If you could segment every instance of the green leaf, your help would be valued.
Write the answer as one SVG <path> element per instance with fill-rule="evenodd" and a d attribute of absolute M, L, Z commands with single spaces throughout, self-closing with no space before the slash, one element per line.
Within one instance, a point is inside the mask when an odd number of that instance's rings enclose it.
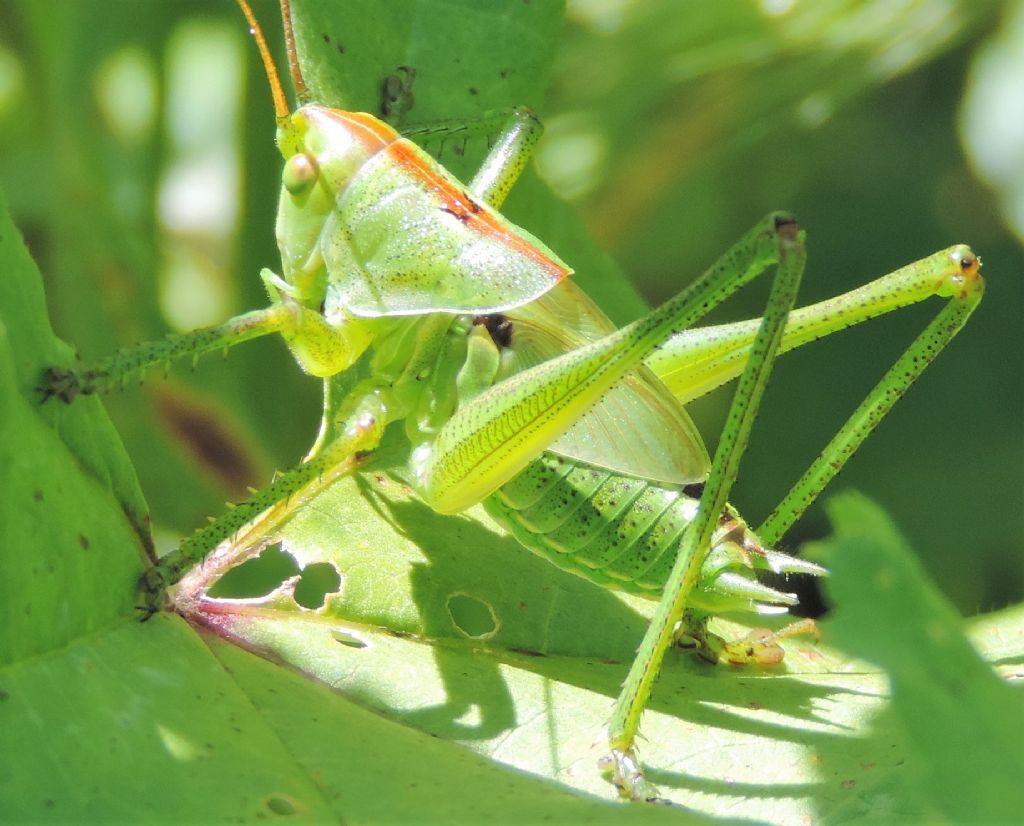
<path fill-rule="evenodd" d="M 904 730 L 909 748 L 907 769 L 914 774 L 922 794 L 942 817 L 953 822 L 1013 822 L 1024 809 L 1024 790 L 1020 782 L 1020 767 L 1024 765 L 1024 746 L 1020 727 L 1024 706 L 1020 691 L 1001 679 L 965 636 L 962 619 L 928 579 L 914 555 L 882 510 L 861 496 L 848 494 L 831 499 L 828 509 L 836 528 L 836 537 L 818 547 L 822 560 L 833 572 L 827 587 L 837 607 L 827 626 L 829 637 L 852 653 L 881 665 L 890 676 L 892 703 L 886 717 Z M 1007 612 L 994 630 L 1006 645 L 1013 627 L 1019 628 L 1024 611 Z M 996 662 L 1019 663 L 1020 654 L 1002 650 Z"/>
<path fill-rule="evenodd" d="M 193 616 L 292 662 L 299 675 L 166 614 L 138 625 L 132 607 L 146 541 L 144 504 L 123 451 L 96 399 L 39 407 L 34 387 L 43 368 L 72 363 L 43 316 L 40 281 L 9 224 L 2 225 L 0 237 L 0 806 L 8 821 L 268 820 L 280 816 L 351 822 L 699 819 L 678 811 L 617 805 L 595 769 L 604 722 L 643 625 L 645 606 L 592 589 L 526 554 L 478 515 L 442 520 L 412 501 L 398 485 L 371 475 L 328 492 L 287 528 L 285 549 L 304 565 L 297 588 L 309 586 L 316 563 L 340 570 L 344 597 L 322 612 L 298 609 L 285 587 L 268 602 L 209 602 Z M 815 23 L 818 7 L 798 4 L 778 25 L 760 7 L 667 3 L 634 6 L 622 29 L 583 21 L 585 4 L 575 4 L 569 43 L 554 71 L 555 106 L 541 106 L 560 24 L 555 3 L 487 3 L 421 0 L 404 5 L 296 0 L 299 34 L 319 88 L 376 112 L 383 80 L 403 64 L 418 68 L 408 123 L 528 102 L 548 117 L 582 105 L 573 88 L 605 103 L 611 133 L 600 172 L 609 182 L 602 220 L 587 219 L 640 273 L 647 258 L 668 260 L 671 291 L 730 240 L 756 215 L 822 177 L 823 209 L 804 209 L 815 222 L 816 273 L 878 249 L 881 226 L 898 240 L 892 265 L 949 242 L 946 229 L 920 232 L 923 205 L 983 201 L 941 157 L 922 172 L 903 162 L 918 188 L 873 163 L 908 144 L 917 156 L 952 130 L 913 128 L 902 101 L 885 120 L 872 99 L 832 131 L 794 139 L 783 104 L 828 85 L 823 66 L 843 79 L 852 58 L 920 32 L 911 4 L 880 41 L 877 19 L 857 20 L 855 4 L 837 3 L 843 27 Z M 2 54 L 19 58 L 26 83 L 16 108 L 0 97 L 0 172 L 18 218 L 46 272 L 54 323 L 89 359 L 166 329 L 157 301 L 158 247 L 175 237 L 158 226 L 152 208 L 172 117 L 161 110 L 149 141 L 133 148 L 118 143 L 96 105 L 96 81 L 104 60 L 126 47 L 145 51 L 164 99 L 181 93 L 162 66 L 193 7 L 158 3 L 139 16 L 136 0 L 81 0 L 60 10 L 27 0 L 3 6 Z M 887 676 L 828 648 L 792 641 L 784 668 L 772 671 L 714 669 L 673 652 L 644 723 L 641 755 L 666 793 L 702 812 L 775 822 L 922 819 L 936 810 L 905 766 L 920 759 L 920 745 L 886 708 Z M 315 383 L 300 375 L 279 342 L 255 343 L 195 373 L 110 400 L 162 530 L 188 530 L 227 498 L 241 475 L 264 482 L 272 463 L 293 463 L 316 429 Z M 237 280 L 228 289 L 238 311 L 260 303 L 258 267 L 275 265 L 272 224 L 279 172 L 264 81 L 251 61 L 243 186 L 224 200 L 241 205 Z M 929 459 L 961 489 L 983 490 L 964 477 L 1020 458 L 1006 443 L 1020 430 L 990 426 L 1001 392 L 996 367 L 1018 374 L 998 325 L 974 338 L 1006 356 L 990 370 L 961 370 L 959 390 L 974 426 L 941 450 L 892 476 L 890 486 L 931 498 Z M 636 292 L 590 239 L 579 216 L 529 175 L 516 187 L 507 212 L 557 250 L 617 321 L 641 309 Z M 983 619 L 974 629 L 988 655 L 1019 672 L 1022 619 L 1019 612 Z M 985 492 L 974 525 L 1012 535 L 1014 509 Z M 963 25 L 924 27 L 963 38 L 995 7 L 971 2 L 947 6 Z M 206 22 L 237 33 L 237 46 L 254 54 L 233 4 L 204 4 Z M 717 164 L 693 189 L 661 191 L 706 154 Z M 990 312 L 1018 323 L 1012 280 L 1004 276 Z M 695 119 L 673 72 L 681 57 L 698 87 Z M 803 430 L 817 417 L 805 392 L 780 393 L 801 406 L 789 419 Z M 913 83 L 955 91 L 947 62 Z M 835 252 L 821 254 L 829 212 L 846 233 Z M 992 435 L 991 462 L 969 452 L 975 431 Z M 212 275 L 231 268 L 208 254 L 206 237 L 192 240 Z M 470 146 L 463 161 L 449 146 L 442 160 L 469 168 L 484 148 Z M 732 93 L 753 78 L 775 96 L 746 93 L 747 107 Z M 256 7 L 272 39 L 278 39 L 272 1 Z M 993 214 L 975 207 L 973 230 L 996 232 Z M 862 91 L 881 79 L 861 72 L 843 90 Z M 600 794 L 604 801 L 581 798 L 551 780 Z M 792 54 L 808 56 L 812 68 L 785 70 Z M 198 120 L 192 97 L 179 127 Z M 817 171 L 848 169 L 838 184 Z M 999 257 L 985 246 L 986 264 L 996 273 Z M 763 142 L 766 123 L 779 129 L 777 140 Z M 925 58 L 956 41 L 946 34 Z M 861 188 L 869 209 L 853 208 Z"/>
<path fill-rule="evenodd" d="M 0 665 L 54 649 L 81 634 L 101 629 L 133 612 L 133 588 L 143 570 L 143 555 L 149 543 L 146 510 L 133 471 L 109 421 L 96 399 L 71 408 L 54 399 L 40 406 L 42 396 L 38 388 L 45 366 L 69 366 L 69 351 L 49 330 L 40 278 L 0 196 L 0 382 L 0 523 L 3 527 L 5 552 L 0 554 Z"/>
<path fill-rule="evenodd" d="M 197 634 L 177 618 L 161 616 L 144 625 L 132 622 L 75 642 L 61 651 L 0 670 L 0 796 L 7 822 L 216 822 L 260 822 L 293 814 L 305 822 L 478 822 L 483 816 L 501 822 L 622 821 L 621 807 L 570 795 L 554 786 L 498 767 L 454 746 L 388 721 L 304 679 L 231 646 Z M 645 808 L 632 811 L 630 819 L 651 822 L 681 821 L 675 812 Z"/>
<path fill-rule="evenodd" d="M 211 572 L 198 570 L 185 583 L 183 607 L 196 621 L 353 698 L 369 709 L 498 761 L 599 795 L 609 792 L 596 767 L 603 748 L 600 737 L 650 606 L 598 590 L 526 553 L 475 510 L 464 517 L 438 517 L 414 499 L 405 487 L 380 473 L 340 481 L 304 507 L 278 536 L 281 550 L 295 559 L 298 573 L 265 597 L 195 601 Z M 642 726 L 641 757 L 664 796 L 693 810 L 777 822 L 806 818 L 838 823 L 857 817 L 918 819 L 933 809 L 906 772 L 917 744 L 881 722 L 889 718 L 885 673 L 841 653 L 803 641 L 789 641 L 784 668 L 769 670 L 713 668 L 678 652 L 669 656 Z M 292 599 L 309 569 L 326 563 L 338 572 L 338 586 L 317 611 Z M 1002 635 L 1004 660 L 1021 656 L 1021 612 L 989 625 L 987 636 Z M 743 628 L 723 623 L 723 633 L 741 636 Z"/>

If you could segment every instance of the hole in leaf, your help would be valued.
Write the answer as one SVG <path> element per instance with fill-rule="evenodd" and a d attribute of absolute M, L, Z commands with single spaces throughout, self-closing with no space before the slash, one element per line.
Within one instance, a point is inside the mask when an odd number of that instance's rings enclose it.
<path fill-rule="evenodd" d="M 331 635 L 336 641 L 350 648 L 360 649 L 368 647 L 368 643 L 351 633 L 343 630 L 334 630 Z"/>
<path fill-rule="evenodd" d="M 212 598 L 243 599 L 265 596 L 281 585 L 284 581 L 300 572 L 298 564 L 294 558 L 283 550 L 280 542 L 268 547 L 256 558 L 247 561 L 229 571 L 215 583 L 208 593 Z"/>
<path fill-rule="evenodd" d="M 331 563 L 315 563 L 303 569 L 301 578 L 294 590 L 294 598 L 300 606 L 311 609 L 318 609 L 324 605 L 326 595 L 337 591 L 340 587 L 341 579 L 337 570 Z"/>
<path fill-rule="evenodd" d="M 499 623 L 492 607 L 487 602 L 466 593 L 456 593 L 449 596 L 447 602 L 448 611 L 453 623 L 458 631 L 468 637 L 476 639 L 485 639 L 494 635 L 498 629 Z"/>
<path fill-rule="evenodd" d="M 273 814 L 286 816 L 295 814 L 297 810 L 295 804 L 290 800 L 282 796 L 273 796 L 266 800 L 267 807 Z"/>

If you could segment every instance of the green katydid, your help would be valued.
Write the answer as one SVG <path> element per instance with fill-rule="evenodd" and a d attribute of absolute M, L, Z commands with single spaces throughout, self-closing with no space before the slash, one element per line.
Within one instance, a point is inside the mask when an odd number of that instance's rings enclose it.
<path fill-rule="evenodd" d="M 225 538 L 268 536 L 313 494 L 367 461 L 389 425 L 403 426 L 411 446 L 407 473 L 424 502 L 441 513 L 456 513 L 480 501 L 525 547 L 598 584 L 661 600 L 609 725 L 610 774 L 624 796 L 649 800 L 656 794 L 643 778 L 632 742 L 663 655 L 676 639 L 690 640 L 706 657 L 740 663 L 779 660 L 778 633 L 728 643 L 707 631 L 707 618 L 722 610 L 774 611 L 795 599 L 756 581 L 756 570 L 821 574 L 819 567 L 770 550 L 935 355 L 960 329 L 982 296 L 979 259 L 965 246 L 954 246 L 835 299 L 790 313 L 804 264 L 803 234 L 792 217 L 778 212 L 765 218 L 690 287 L 646 316 L 618 331 L 567 277 L 572 271 L 538 240 L 511 224 L 497 212 L 539 137 L 540 125 L 530 112 L 515 111 L 477 174 L 464 186 L 409 141 L 370 115 L 344 112 L 311 103 L 298 67 L 287 0 L 281 2 L 291 71 L 301 106 L 291 114 L 258 26 L 244 0 L 239 0 L 257 39 L 273 92 L 284 171 L 277 230 L 283 273 L 261 273 L 272 304 L 219 326 L 124 351 L 79 374 L 50 370 L 43 391 L 70 401 L 76 393 L 103 391 L 144 368 L 280 331 L 304 371 L 326 379 L 346 371 L 356 376 L 337 420 L 327 422 L 305 462 L 199 533 L 147 574 L 145 585 L 154 608 L 161 593 Z M 754 531 L 726 503 L 774 357 L 782 351 L 935 294 L 951 300 L 890 370 L 768 520 Z M 773 266 L 777 271 L 763 320 L 696 331 L 690 329 L 709 309 Z M 735 398 L 713 463 L 681 404 L 739 375 Z M 608 438 L 628 421 L 630 440 Z"/>

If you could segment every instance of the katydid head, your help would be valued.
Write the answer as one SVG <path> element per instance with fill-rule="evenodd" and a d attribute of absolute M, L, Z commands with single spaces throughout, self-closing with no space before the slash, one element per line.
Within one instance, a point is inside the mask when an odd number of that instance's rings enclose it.
<path fill-rule="evenodd" d="M 284 159 L 276 232 L 284 279 L 271 286 L 270 290 L 322 315 L 334 334 L 326 339 L 309 331 L 285 337 L 298 360 L 307 372 L 327 376 L 347 368 L 365 349 L 373 335 L 364 322 L 352 318 L 337 305 L 325 311 L 328 278 L 322 249 L 339 232 L 336 220 L 337 201 L 354 175 L 373 155 L 399 137 L 396 132 L 370 116 L 345 112 L 309 102 L 310 95 L 298 63 L 289 0 L 280 0 L 289 66 L 300 107 L 291 111 L 263 33 L 246 0 L 237 0 L 256 40 L 272 94 L 277 124 L 276 141 Z"/>
<path fill-rule="evenodd" d="M 321 245 L 330 239 L 337 202 L 354 176 L 370 159 L 399 137 L 391 128 L 370 116 L 333 109 L 314 104 L 305 104 L 278 127 L 278 145 L 285 159 L 276 230 L 285 278 L 304 292 L 317 289 L 316 282 L 323 269 Z"/>
<path fill-rule="evenodd" d="M 300 297 L 315 305 L 322 297 L 322 285 L 316 285 L 322 266 L 317 249 L 338 197 L 354 174 L 377 152 L 398 137 L 395 132 L 372 117 L 333 109 L 309 102 L 310 95 L 298 62 L 289 0 L 281 0 L 282 19 L 290 72 L 300 105 L 295 112 L 290 111 L 280 78 L 259 25 L 246 0 L 237 0 L 247 20 L 260 52 L 273 98 L 277 125 L 276 140 L 285 162 L 282 174 L 282 188 L 277 226 L 277 236 L 286 280 L 296 287 Z"/>

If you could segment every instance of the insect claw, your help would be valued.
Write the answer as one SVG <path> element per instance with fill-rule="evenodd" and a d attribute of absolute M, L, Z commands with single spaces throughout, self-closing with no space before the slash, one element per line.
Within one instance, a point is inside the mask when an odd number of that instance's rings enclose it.
<path fill-rule="evenodd" d="M 764 549 L 761 553 L 769 570 L 777 574 L 802 574 L 814 576 L 825 576 L 829 573 L 825 568 L 810 561 L 779 552 Z"/>
<path fill-rule="evenodd" d="M 714 579 L 714 586 L 722 595 L 734 599 L 748 601 L 759 613 L 763 613 L 767 608 L 769 612 L 785 610 L 780 606 L 790 606 L 798 604 L 798 598 L 796 594 L 781 592 L 755 579 L 733 571 L 722 571 Z"/>
<path fill-rule="evenodd" d="M 611 748 L 610 753 L 599 760 L 599 769 L 609 778 L 619 791 L 620 797 L 639 802 L 663 804 L 671 804 L 661 796 L 657 788 L 646 779 L 634 749 Z"/>
<path fill-rule="evenodd" d="M 44 403 L 52 397 L 60 398 L 65 404 L 69 404 L 82 392 L 80 379 L 74 371 L 52 367 L 45 370 L 37 389 L 41 397 L 40 404 Z"/>

